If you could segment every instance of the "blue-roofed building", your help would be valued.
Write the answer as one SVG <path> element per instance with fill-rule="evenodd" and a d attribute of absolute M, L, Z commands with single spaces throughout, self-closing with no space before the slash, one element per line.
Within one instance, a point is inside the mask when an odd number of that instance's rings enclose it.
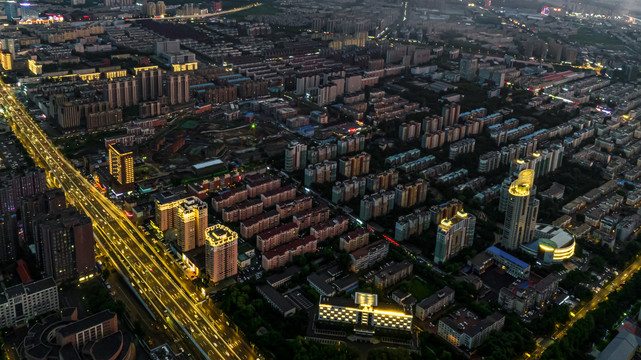
<path fill-rule="evenodd" d="M 217 78 L 220 79 L 225 80 L 241 77 L 243 76 L 240 74 L 230 74 L 228 75 L 224 75 Z"/>
<path fill-rule="evenodd" d="M 525 279 L 529 277 L 531 266 L 525 262 L 502 250 L 494 246 L 492 246 L 485 250 L 508 274 L 518 278 Z"/>
<path fill-rule="evenodd" d="M 251 81 L 250 80 L 252 79 L 248 77 L 243 77 L 241 78 L 236 78 L 228 80 L 227 79 L 227 83 L 232 84 L 239 82 Z"/>
<path fill-rule="evenodd" d="M 208 87 L 212 87 L 216 85 L 213 83 L 204 83 L 200 84 L 190 85 L 190 89 L 200 89 Z"/>
<path fill-rule="evenodd" d="M 312 125 L 308 125 L 302 127 L 297 130 L 298 133 L 303 136 L 310 137 L 314 135 L 314 133 L 315 127 Z"/>

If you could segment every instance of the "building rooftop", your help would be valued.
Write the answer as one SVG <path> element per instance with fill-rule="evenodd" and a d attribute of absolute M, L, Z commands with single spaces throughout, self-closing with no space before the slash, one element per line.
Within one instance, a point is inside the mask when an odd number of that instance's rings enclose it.
<path fill-rule="evenodd" d="M 531 266 L 530 265 L 521 260 L 506 252 L 494 246 L 492 246 L 485 250 L 487 252 L 493 255 L 498 256 L 504 258 L 518 266 L 522 268 L 523 269 L 527 269 Z"/>
<path fill-rule="evenodd" d="M 497 312 L 494 313 L 484 319 L 480 319 L 477 315 L 468 310 L 463 308 L 439 320 L 443 322 L 449 327 L 467 335 L 473 337 L 484 329 L 489 327 L 496 322 L 501 320 L 505 316 Z"/>
<path fill-rule="evenodd" d="M 293 229 L 298 229 L 298 225 L 292 222 L 284 224 L 283 224 L 275 228 L 267 230 L 257 235 L 260 237 L 265 239 L 274 236 L 283 232 L 289 231 Z"/>
<path fill-rule="evenodd" d="M 289 267 L 288 267 L 281 273 L 274 274 L 266 278 L 267 283 L 271 285 L 278 283 L 285 280 L 289 279 L 300 272 L 300 268 L 298 266 L 294 265 Z"/>
<path fill-rule="evenodd" d="M 205 169 L 206 168 L 211 166 L 222 165 L 223 163 L 224 162 L 219 159 L 213 159 L 215 160 L 211 160 L 192 165 L 193 168 L 197 170 Z"/>
<path fill-rule="evenodd" d="M 61 334 L 64 337 L 78 333 L 91 327 L 109 320 L 114 318 L 118 315 L 108 310 L 104 310 L 102 311 L 77 321 L 64 326 L 57 329 L 57 332 Z"/>
<path fill-rule="evenodd" d="M 382 239 L 375 242 L 369 244 L 363 247 L 352 252 L 351 255 L 355 258 L 353 259 L 358 259 L 362 257 L 367 255 L 368 253 L 376 248 L 387 246 L 388 246 L 387 241 Z"/>
<path fill-rule="evenodd" d="M 258 291 L 276 307 L 278 308 L 281 313 L 286 313 L 295 309 L 295 305 L 289 300 L 282 295 L 275 289 L 270 285 L 262 285 L 257 288 Z"/>
<path fill-rule="evenodd" d="M 308 243 L 316 240 L 316 237 L 312 235 L 309 235 L 304 237 L 298 238 L 284 244 L 278 246 L 274 248 L 263 253 L 263 256 L 268 259 L 270 259 L 276 256 L 283 256 L 286 252 Z"/>
<path fill-rule="evenodd" d="M 454 294 L 454 290 L 446 286 L 446 287 L 442 288 L 432 295 L 424 299 L 419 303 L 416 305 L 421 307 L 422 308 L 428 308 L 434 305 L 439 302 L 442 298 L 450 296 Z"/>

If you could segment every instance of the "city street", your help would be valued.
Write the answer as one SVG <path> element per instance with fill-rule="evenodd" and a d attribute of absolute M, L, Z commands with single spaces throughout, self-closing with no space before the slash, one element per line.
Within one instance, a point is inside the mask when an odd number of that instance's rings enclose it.
<path fill-rule="evenodd" d="M 538 345 L 537 349 L 533 352 L 532 357 L 536 359 L 541 357 L 545 350 L 556 341 L 560 340 L 574 324 L 577 321 L 582 318 L 590 311 L 594 310 L 602 301 L 607 300 L 608 295 L 622 285 L 636 273 L 641 269 L 641 257 L 637 256 L 636 260 L 629 266 L 615 277 L 609 285 L 603 287 L 599 292 L 595 294 L 591 301 L 586 304 L 579 310 L 574 312 L 575 317 L 571 317 L 569 322 L 560 326 L 552 336 L 551 340 Z"/>
<path fill-rule="evenodd" d="M 4 116 L 8 117 L 14 132 L 37 164 L 48 171 L 48 180 L 64 190 L 70 204 L 76 207 L 92 219 L 97 246 L 103 253 L 107 254 L 126 276 L 143 300 L 155 315 L 157 321 L 165 321 L 169 326 L 178 322 L 186 335 L 193 341 L 199 353 L 190 354 L 197 358 L 223 358 L 254 359 L 258 357 L 252 346 L 237 333 L 223 317 L 214 318 L 198 304 L 204 299 L 197 288 L 185 279 L 183 274 L 171 258 L 158 254 L 151 243 L 139 229 L 129 221 L 125 214 L 93 187 L 53 145 L 22 105 L 12 94 L 10 87 L 0 82 L 1 90 L 0 103 L 3 107 Z"/>

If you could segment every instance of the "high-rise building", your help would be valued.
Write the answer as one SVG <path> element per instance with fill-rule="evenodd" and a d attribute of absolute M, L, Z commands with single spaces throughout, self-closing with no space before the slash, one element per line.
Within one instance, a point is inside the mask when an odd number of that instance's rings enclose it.
<path fill-rule="evenodd" d="M 208 223 L 208 207 L 206 203 L 194 196 L 185 199 L 177 208 L 177 243 L 182 252 L 186 252 L 205 244 L 205 233 Z"/>
<path fill-rule="evenodd" d="M 460 74 L 463 79 L 470 81 L 475 81 L 477 77 L 478 67 L 479 69 L 478 59 L 474 57 L 462 57 L 460 63 Z"/>
<path fill-rule="evenodd" d="M 442 112 L 443 126 L 446 127 L 457 123 L 460 113 L 460 105 L 455 103 L 451 103 L 444 106 L 443 105 Z"/>
<path fill-rule="evenodd" d="M 534 176 L 534 171 L 529 169 L 520 172 L 517 179 L 510 185 L 507 199 L 503 234 L 501 242 L 506 249 L 517 249 L 522 244 L 531 242 L 538 214 L 539 202 L 534 196 L 536 192 L 536 188 L 533 184 Z"/>
<path fill-rule="evenodd" d="M 116 143 L 109 145 L 108 149 L 109 151 L 109 172 L 121 185 L 134 183 L 133 157 L 133 153 L 130 149 L 126 149 L 123 145 Z"/>
<path fill-rule="evenodd" d="M 145 5 L 143 7 L 143 14 L 149 17 L 154 17 L 158 14 L 157 13 L 156 3 L 150 1 Z"/>
<path fill-rule="evenodd" d="M 353 176 L 357 176 L 369 173 L 370 167 L 371 155 L 365 152 L 360 153 L 352 156 L 344 156 L 339 159 L 338 166 L 338 173 L 348 178 Z"/>
<path fill-rule="evenodd" d="M 216 283 L 237 274 L 238 238 L 237 233 L 222 225 L 219 224 L 206 228 L 206 272 L 212 282 Z"/>
<path fill-rule="evenodd" d="M 155 196 L 155 225 L 162 231 L 176 228 L 177 210 L 180 205 L 185 200 L 184 197 L 170 192 L 163 192 Z"/>
<path fill-rule="evenodd" d="M 43 214 L 61 211 L 67 207 L 65 195 L 62 189 L 57 188 L 55 189 L 48 190 L 43 193 L 35 194 L 22 200 L 20 209 L 21 221 L 24 234 L 24 241 L 25 245 L 30 245 L 35 243 L 34 235 L 38 232 L 34 233 L 33 222 L 36 217 Z"/>
<path fill-rule="evenodd" d="M 0 173 L 0 213 L 16 211 L 20 208 L 22 199 L 31 195 L 43 192 L 47 189 L 44 169 L 38 168 L 33 168 L 20 171 L 11 171 Z"/>
<path fill-rule="evenodd" d="M 138 81 L 134 78 L 120 78 L 107 82 L 104 86 L 103 92 L 104 96 L 104 100 L 108 102 L 111 107 L 118 108 L 138 105 L 139 101 L 140 93 L 138 89 Z"/>
<path fill-rule="evenodd" d="M 443 219 L 451 218 L 455 216 L 457 212 L 463 209 L 463 203 L 457 199 L 453 199 L 448 202 L 443 203 L 439 205 L 433 205 L 430 209 L 430 222 L 435 225 L 440 224 Z"/>
<path fill-rule="evenodd" d="M 449 219 L 443 219 L 439 225 L 437 231 L 436 245 L 434 263 L 441 263 L 446 261 L 463 249 L 472 245 L 474 238 L 476 218 L 472 215 L 460 210 L 455 216 Z"/>
<path fill-rule="evenodd" d="M 17 219 L 15 212 L 8 212 L 0 215 L 0 263 L 12 261 L 16 260 L 16 254 L 18 234 Z"/>
<path fill-rule="evenodd" d="M 165 93 L 167 94 L 170 105 L 184 104 L 190 101 L 189 82 L 189 74 L 183 73 L 179 73 L 177 74 L 173 74 L 168 77 L 166 84 L 167 88 Z"/>
<path fill-rule="evenodd" d="M 307 163 L 307 145 L 299 142 L 297 140 L 293 140 L 288 146 L 285 151 L 285 171 L 292 172 L 296 170 L 301 169 L 305 167 Z"/>
<path fill-rule="evenodd" d="M 156 10 L 157 16 L 161 16 L 165 15 L 166 11 L 166 6 L 164 2 L 165 1 L 158 1 L 156 4 Z"/>
<path fill-rule="evenodd" d="M 33 221 L 37 224 L 39 233 L 36 239 L 36 254 L 42 268 L 48 276 L 52 276 L 57 282 L 68 281 L 75 281 L 93 274 L 95 265 L 95 241 L 93 236 L 92 221 L 85 215 L 79 213 L 73 206 L 58 212 L 42 215 Z"/>
<path fill-rule="evenodd" d="M 137 88 L 140 93 L 139 99 L 142 101 L 155 100 L 163 95 L 163 74 L 161 69 L 155 68 L 157 69 L 142 70 L 137 73 L 136 78 L 138 84 Z"/>

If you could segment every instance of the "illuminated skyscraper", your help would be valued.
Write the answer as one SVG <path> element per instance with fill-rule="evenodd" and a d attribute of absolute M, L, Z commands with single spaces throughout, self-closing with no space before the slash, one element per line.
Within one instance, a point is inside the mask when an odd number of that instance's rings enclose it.
<path fill-rule="evenodd" d="M 205 233 L 208 223 L 208 208 L 206 203 L 196 197 L 192 196 L 184 200 L 177 208 L 177 217 L 176 221 L 177 227 L 177 244 L 184 253 L 205 244 Z"/>
<path fill-rule="evenodd" d="M 539 201 L 533 197 L 536 192 L 536 188 L 533 184 L 534 175 L 534 171 L 529 169 L 520 172 L 518 178 L 509 186 L 503 234 L 501 242 L 506 249 L 515 249 L 519 248 L 521 244 L 531 242 L 538 214 Z"/>
<path fill-rule="evenodd" d="M 437 234 L 434 262 L 439 263 L 445 262 L 461 250 L 470 246 L 473 244 L 476 219 L 473 215 L 465 213 L 463 210 L 459 210 L 454 217 L 442 220 L 438 227 Z"/>
<path fill-rule="evenodd" d="M 222 225 L 219 224 L 206 228 L 206 251 L 205 262 L 206 272 L 212 282 L 216 283 L 237 274 L 238 238 L 237 233 Z"/>
<path fill-rule="evenodd" d="M 133 158 L 133 154 L 131 150 L 125 148 L 118 143 L 109 145 L 109 166 L 110 174 L 121 184 L 130 184 L 134 182 Z"/>

